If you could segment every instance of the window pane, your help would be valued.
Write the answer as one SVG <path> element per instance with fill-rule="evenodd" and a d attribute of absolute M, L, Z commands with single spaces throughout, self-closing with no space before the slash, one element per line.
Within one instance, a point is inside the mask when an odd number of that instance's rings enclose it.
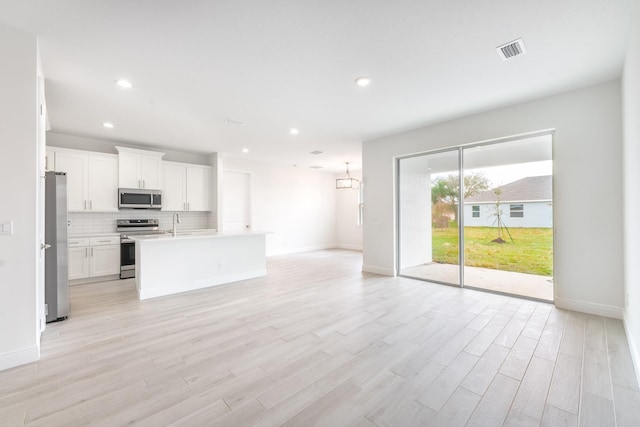
<path fill-rule="evenodd" d="M 524 211 L 523 213 L 524 208 L 522 204 L 514 204 L 510 205 L 510 217 L 515 218 L 523 218 L 524 216 Z"/>
<path fill-rule="evenodd" d="M 428 154 L 399 160 L 398 169 L 399 191 L 398 195 L 399 209 L 399 275 L 452 284 L 459 284 L 459 236 L 458 232 L 459 154 L 458 149 L 444 152 Z"/>
<path fill-rule="evenodd" d="M 552 189 L 551 136 L 541 136 L 532 138 L 467 148 L 463 150 L 465 203 L 464 232 L 464 286 L 476 287 L 548 300 L 553 300 L 553 266 Z M 481 206 L 481 215 L 474 217 L 474 206 Z"/>

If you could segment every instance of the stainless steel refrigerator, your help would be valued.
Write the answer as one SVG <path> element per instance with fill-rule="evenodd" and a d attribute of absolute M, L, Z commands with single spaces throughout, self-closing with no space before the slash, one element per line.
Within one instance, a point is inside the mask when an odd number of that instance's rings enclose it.
<path fill-rule="evenodd" d="M 67 244 L 67 177 L 65 173 L 55 172 L 46 172 L 45 177 L 45 243 L 49 246 L 45 252 L 45 303 L 47 307 L 46 321 L 51 322 L 66 319 L 69 314 L 68 250 Z"/>

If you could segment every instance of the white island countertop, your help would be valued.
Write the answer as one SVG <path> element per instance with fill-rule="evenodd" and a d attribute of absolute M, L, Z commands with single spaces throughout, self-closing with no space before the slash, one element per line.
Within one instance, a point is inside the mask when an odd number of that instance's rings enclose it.
<path fill-rule="evenodd" d="M 135 241 L 158 241 L 169 240 L 192 239 L 216 237 L 246 236 L 253 235 L 262 235 L 269 234 L 269 232 L 251 231 L 246 231 L 242 230 L 236 231 L 219 231 L 215 229 L 199 229 L 195 230 L 191 230 L 177 231 L 175 237 L 170 231 L 164 234 L 144 235 L 135 236 L 137 235 L 128 236 Z"/>
<path fill-rule="evenodd" d="M 135 243 L 136 275 L 136 285 L 139 299 L 146 299 L 209 287 L 267 275 L 266 262 L 265 232 L 249 231 L 230 231 L 200 230 L 182 231 L 178 230 L 176 237 L 170 234 L 131 236 Z"/>

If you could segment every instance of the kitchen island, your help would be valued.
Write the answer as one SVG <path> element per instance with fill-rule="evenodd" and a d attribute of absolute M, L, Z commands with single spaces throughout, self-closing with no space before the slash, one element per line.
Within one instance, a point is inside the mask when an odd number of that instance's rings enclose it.
<path fill-rule="evenodd" d="M 184 232 L 174 236 L 170 234 L 132 237 L 135 242 L 136 276 L 136 285 L 139 299 L 141 300 L 214 286 L 267 275 L 265 248 L 265 232 L 229 232 L 207 231 L 205 232 Z"/>

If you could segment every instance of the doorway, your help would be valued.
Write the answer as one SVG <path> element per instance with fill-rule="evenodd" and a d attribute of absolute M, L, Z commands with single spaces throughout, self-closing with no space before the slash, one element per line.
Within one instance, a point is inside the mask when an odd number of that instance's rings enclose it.
<path fill-rule="evenodd" d="M 250 193 L 251 178 L 249 173 L 225 170 L 223 174 L 223 213 L 222 222 L 224 231 L 234 231 L 247 230 L 251 228 Z"/>
<path fill-rule="evenodd" d="M 553 301 L 553 234 L 552 135 L 548 133 L 531 137 L 474 144 L 401 158 L 397 162 L 398 204 L 398 275 L 457 286 L 472 288 L 548 301 Z"/>

